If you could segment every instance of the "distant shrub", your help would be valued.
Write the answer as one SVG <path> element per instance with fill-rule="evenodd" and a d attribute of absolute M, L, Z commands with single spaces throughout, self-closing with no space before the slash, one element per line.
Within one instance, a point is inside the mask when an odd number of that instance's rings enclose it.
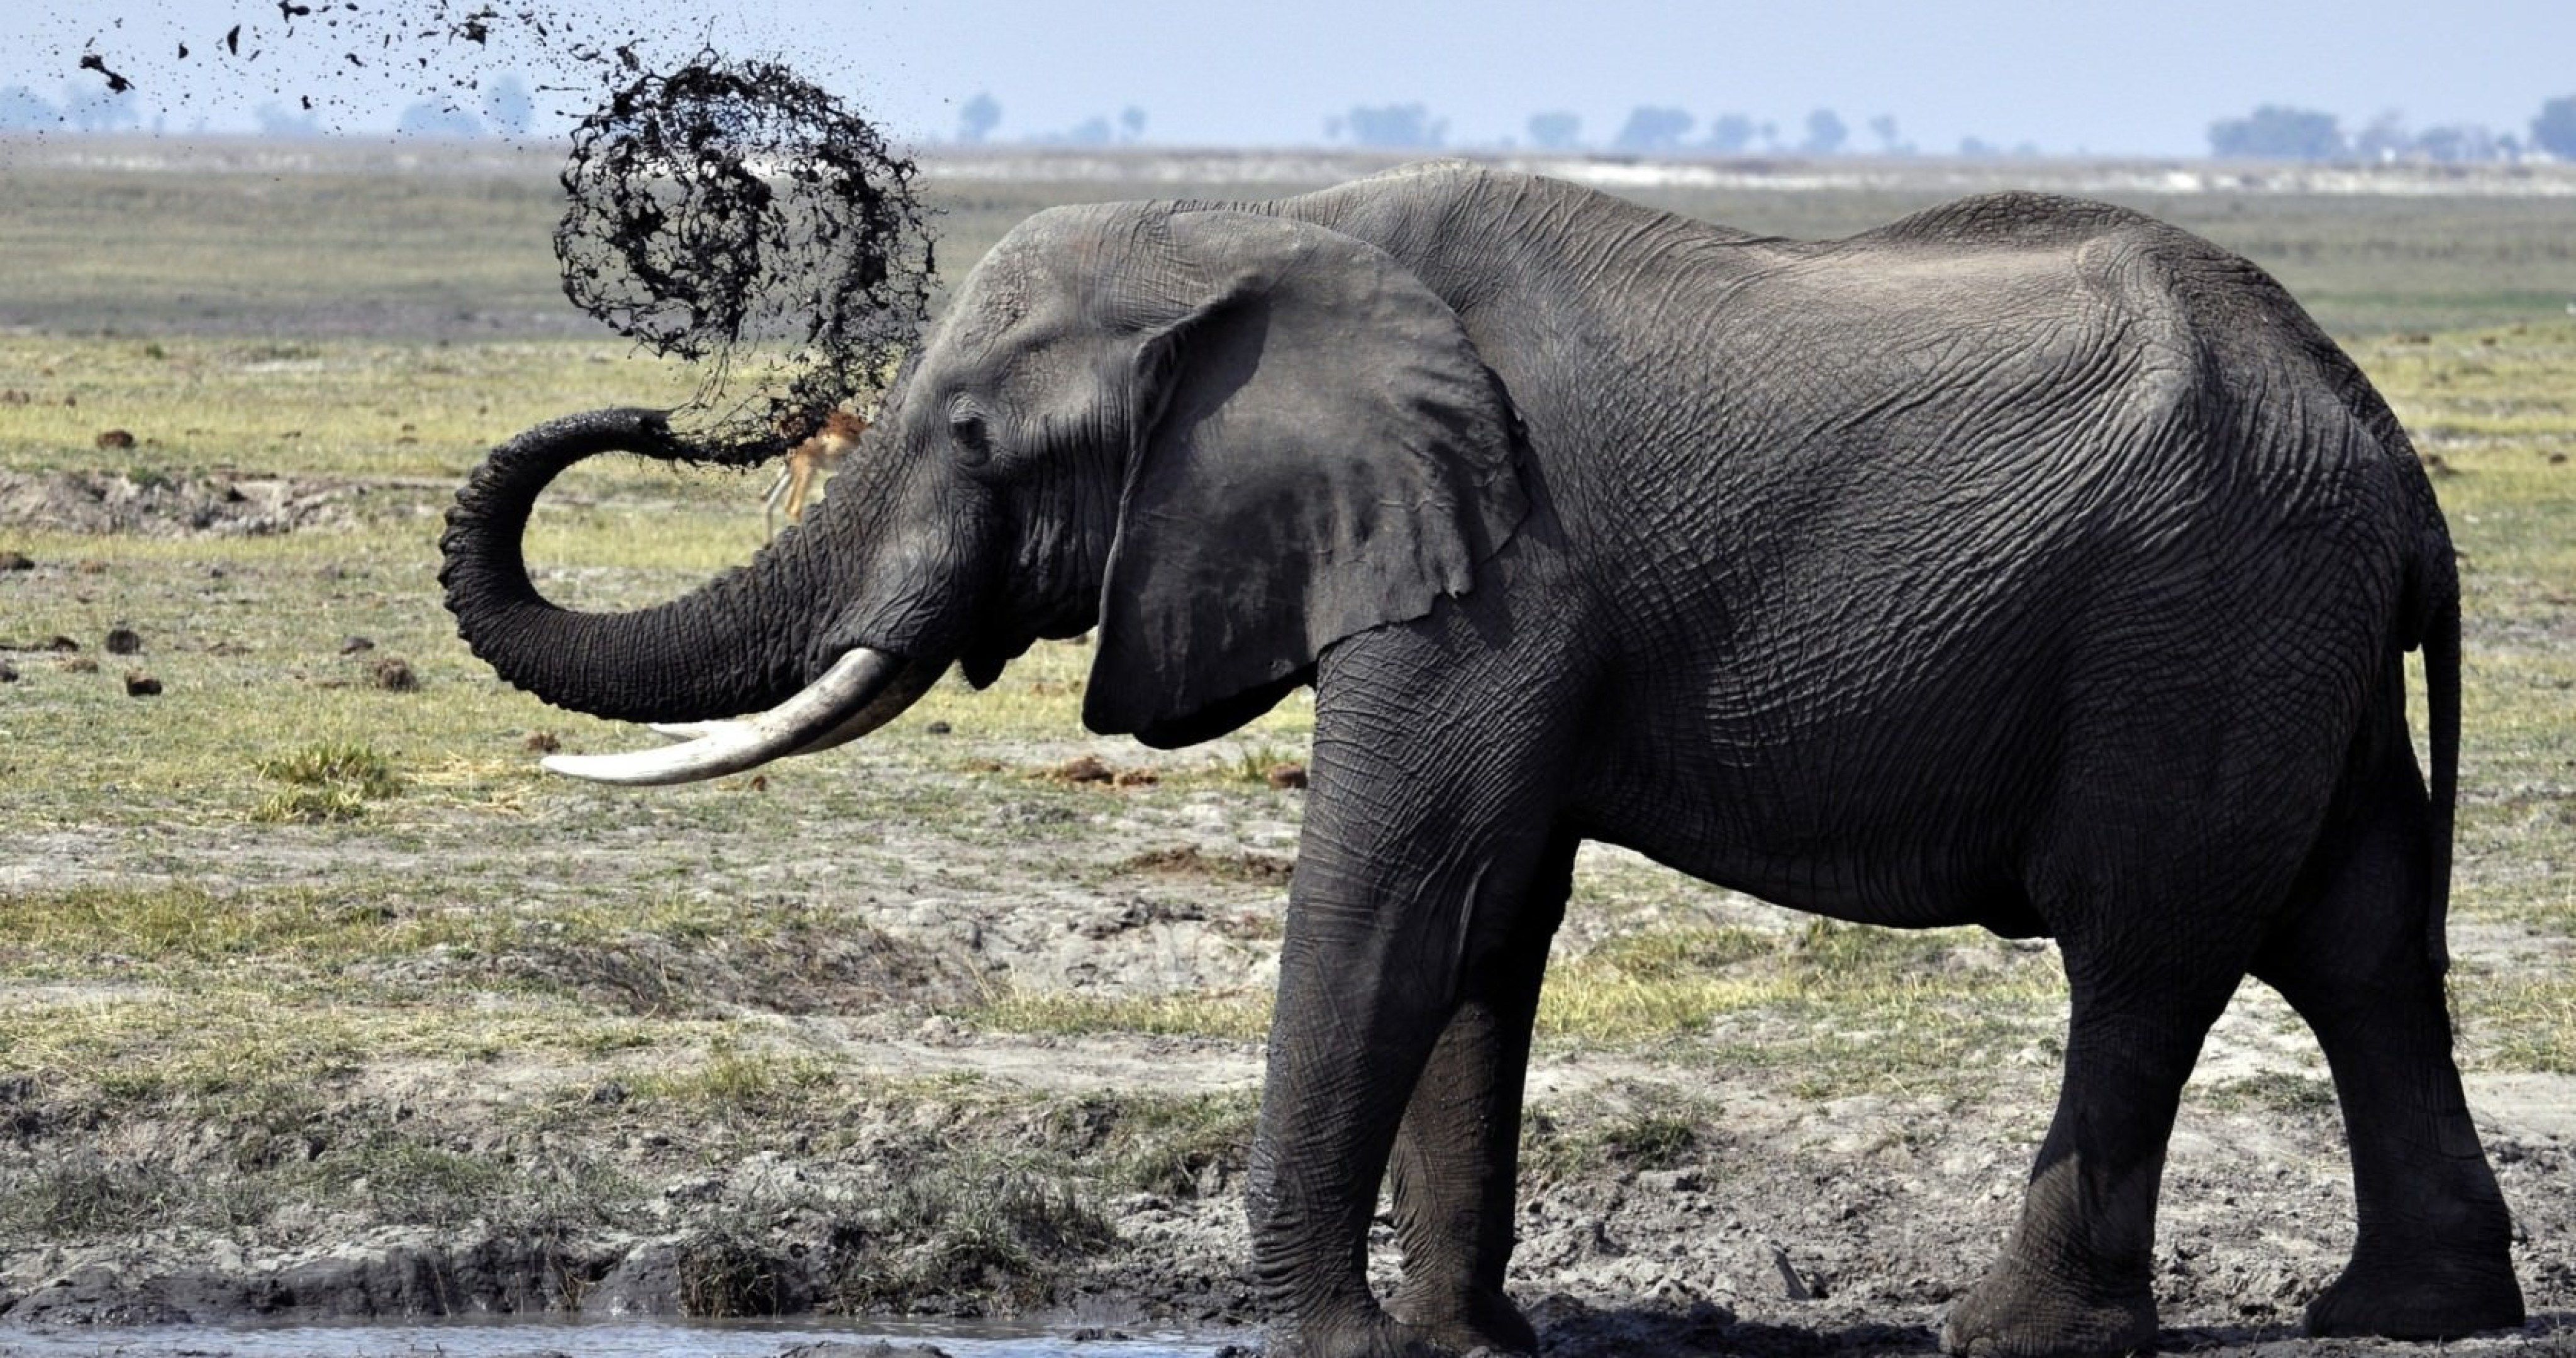
<path fill-rule="evenodd" d="M 2348 156 L 2349 146 L 2336 117 L 2331 113 L 2266 104 L 2244 118 L 2218 120 L 2210 126 L 2208 136 L 2213 155 L 2224 158 L 2324 161 Z"/>

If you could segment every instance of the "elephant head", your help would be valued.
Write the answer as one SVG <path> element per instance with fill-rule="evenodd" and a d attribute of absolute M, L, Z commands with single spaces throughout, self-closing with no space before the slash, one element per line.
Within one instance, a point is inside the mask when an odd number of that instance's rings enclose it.
<path fill-rule="evenodd" d="M 649 783 L 708 778 L 853 739 L 898 714 L 954 662 L 980 688 L 1035 640 L 1100 629 L 1083 715 L 1087 726 L 1168 747 L 1231 731 L 1311 675 L 1322 649 L 1357 631 L 1426 615 L 1441 597 L 1465 592 L 1526 513 L 1508 399 L 1451 307 L 1381 248 L 1314 224 L 1259 212 L 1132 204 L 1051 209 L 1019 226 L 974 269 L 906 367 L 822 506 L 744 567 L 661 607 L 616 616 L 566 612 L 539 597 L 525 573 L 518 542 L 532 500 L 563 466 L 611 448 L 676 459 L 697 456 L 650 411 L 604 411 L 544 425 L 495 450 L 460 494 L 444 542 L 446 599 L 470 645 L 507 679 L 558 705 L 631 720 L 670 722 L 686 743 L 637 754 L 553 757 L 549 768 L 602 781 Z"/>

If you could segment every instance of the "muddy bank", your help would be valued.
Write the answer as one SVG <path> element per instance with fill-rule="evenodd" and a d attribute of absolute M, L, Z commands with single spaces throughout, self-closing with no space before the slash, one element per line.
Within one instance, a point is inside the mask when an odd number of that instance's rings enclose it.
<path fill-rule="evenodd" d="M 279 1250 L 190 1227 L 74 1249 L 14 1242 L 0 1267 L 0 1350 L 11 1328 L 480 1315 L 679 1316 L 875 1315 L 1040 1317 L 1061 1326 L 1126 1324 L 1227 1333 L 1256 1319 L 1242 1260 L 1240 1120 L 1213 1127 L 1194 1156 L 1138 1140 L 1139 1110 L 1109 1097 L 1044 1097 L 1021 1089 L 952 1102 L 933 1094 L 790 1113 L 755 1139 L 633 1118 L 600 1154 L 634 1181 L 624 1220 L 662 1223 L 650 1236 L 563 1220 L 494 1235 L 485 1223 L 399 1231 L 352 1229 L 349 1243 Z M 1690 1073 L 1559 1056 L 1539 1076 L 1513 1293 L 1536 1315 L 1550 1356 L 1932 1352 L 1943 1311 L 1976 1277 L 2008 1231 L 2038 1114 L 2022 1099 L 1962 1109 L 1943 1098 L 1864 1095 L 1817 1103 L 1738 1084 L 1718 1110 L 1638 1115 L 1637 1108 L 1670 1108 Z M 2425 1346 L 2353 1341 L 2311 1347 L 2296 1337 L 2301 1306 L 2339 1270 L 2353 1232 L 2337 1122 L 2310 1090 L 2284 1090 L 2261 1106 L 2187 1108 L 2166 1190 L 2156 1268 L 2167 1350 L 2251 1353 L 2414 1354 Z M 2565 1142 L 2480 1118 L 2519 1227 L 2517 1266 L 2534 1314 L 2525 1332 L 2453 1343 L 2443 1353 L 2478 1355 L 2576 1353 L 2576 1160 Z M 1024 1045 L 1019 1059 L 1078 1069 L 1241 1061 L 1239 1049 L 1088 1041 Z M 1383 1287 L 1399 1265 L 1384 1217 L 1372 1237 L 1372 1270 Z M 485 1153 L 523 1162 L 566 1151 L 526 1135 Z M 342 1108 L 328 1122 L 350 1128 L 401 1110 Z M 853 1124 L 856 1134 L 827 1149 L 828 1128 Z"/>

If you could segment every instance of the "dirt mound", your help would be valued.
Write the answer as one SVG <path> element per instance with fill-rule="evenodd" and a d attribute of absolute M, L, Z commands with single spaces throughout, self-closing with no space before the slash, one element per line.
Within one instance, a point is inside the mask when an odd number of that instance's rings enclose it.
<path fill-rule="evenodd" d="M 367 494 L 368 487 L 341 481 L 278 477 L 240 477 L 223 474 L 177 474 L 94 472 L 0 473 L 0 525 L 100 534 L 121 533 L 155 537 L 273 535 L 318 528 L 343 528 L 356 520 L 353 502 Z"/>

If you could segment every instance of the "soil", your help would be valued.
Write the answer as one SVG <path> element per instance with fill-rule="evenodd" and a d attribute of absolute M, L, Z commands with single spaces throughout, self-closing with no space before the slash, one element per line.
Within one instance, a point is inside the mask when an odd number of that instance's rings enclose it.
<path fill-rule="evenodd" d="M 259 536 L 343 525 L 354 520 L 357 505 L 373 488 L 366 483 L 338 479 L 210 474 L 133 475 L 113 472 L 0 472 L 0 526 L 168 537 L 199 535 Z"/>
<path fill-rule="evenodd" d="M 1716 1109 L 1681 1146 L 1603 1149 L 1528 1184 L 1511 1290 L 1537 1317 L 1550 1356 L 1932 1352 L 1942 1313 L 2000 1246 L 2052 1099 L 2054 1061 L 2034 1053 L 1991 1072 L 1975 1098 L 1934 1091 L 1803 1098 L 1780 1072 L 1717 1071 L 1648 1050 L 1545 1052 L 1530 1074 L 1533 1117 L 1566 1123 L 1714 1098 Z M 871 938 L 787 941 L 793 967 L 753 946 L 674 950 L 619 961 L 533 953 L 510 962 L 561 976 L 597 965 L 589 984 L 646 1012 L 678 1005 L 768 1013 L 857 1076 L 956 1081 L 1033 1096 L 1248 1091 L 1259 1084 L 1259 1044 L 1198 1038 L 1000 1033 L 959 1022 L 946 1011 L 996 976 L 1036 988 L 1135 993 L 1266 987 L 1276 959 L 1267 931 L 1244 926 L 1279 889 L 1295 794 L 1214 792 L 1150 806 L 1096 787 L 1099 854 L 1118 869 L 1105 886 L 1020 877 L 1000 852 L 999 881 L 971 889 L 879 880 Z M 729 1163 L 688 1152 L 691 1130 L 639 1121 L 623 1130 L 624 1168 L 658 1196 L 658 1231 L 543 1240 L 354 1223 L 333 1247 L 275 1250 L 193 1231 L 86 1244 L 0 1241 L 0 1351 L 9 1326 L 114 1325 L 558 1310 L 603 1316 L 702 1310 L 703 1241 L 788 1185 L 862 1200 L 895 1190 L 887 1171 L 925 1139 L 1026 1137 L 1008 1117 L 924 1130 L 898 1098 L 837 1113 L 861 1124 L 855 1144 L 813 1153 L 803 1130 Z M 2156 1259 L 2166 1349 L 2234 1353 L 2416 1354 L 2421 1346 L 2363 1340 L 2311 1346 L 2296 1338 L 2300 1307 L 2337 1272 L 2354 1232 L 2340 1125 L 2330 1103 L 2250 1108 L 2194 1095 L 2172 1145 Z M 1252 1320 L 1237 1157 L 1219 1156 L 1180 1192 L 1125 1192 L 1104 1205 L 1122 1244 L 1075 1267 L 1046 1312 L 1071 1323 L 1201 1326 L 1222 1337 Z M 2454 1342 L 2444 1354 L 2576 1353 L 2576 1078 L 2478 1074 L 2469 1096 L 2519 1225 L 2517 1266 L 2534 1316 L 2524 1333 Z M 473 1134 L 518 1079 L 508 1061 L 459 1067 L 377 1066 L 343 1095 L 330 1120 L 360 1123 L 393 1107 Z M 795 1313 L 828 1296 L 835 1242 L 828 1221 L 789 1212 L 754 1224 L 744 1259 L 755 1310 Z M 934 830 L 893 830 L 869 851 L 815 842 L 796 860 L 714 868 L 712 890 L 852 881 L 886 860 L 936 862 L 951 849 Z M 2248 995 L 2213 1033 L 2195 1085 L 2314 1065 L 2276 1001 Z M 249 880 L 303 881 L 359 858 L 373 871 L 454 871 L 475 850 L 462 833 L 413 846 L 338 844 L 303 860 L 276 844 L 231 866 Z M 141 857 L 144 836 L 0 834 L 0 861 L 108 875 Z M 595 890 L 650 869 L 632 842 L 563 845 L 547 872 Z M 47 1125 L 41 1090 L 0 1088 L 22 1148 Z M 1783 913 L 1731 896 L 1702 907 L 1719 921 L 1781 927 Z M 1615 910 L 1570 920 L 1564 948 L 1578 952 L 1620 931 Z M 2454 948 L 2474 960 L 2508 947 L 2505 934 L 2463 927 Z M 219 1172 L 224 1159 L 169 1127 L 187 1172 Z M 1108 743 L 1023 749 L 1039 770 L 1079 752 L 1121 756 Z M 1391 1229 L 1381 1217 L 1370 1253 L 1381 1286 L 1395 1276 Z M 912 1296 L 915 1313 L 978 1313 L 990 1302 Z M 862 756 L 856 781 L 885 783 L 920 774 Z M 1588 870 L 1641 868 L 1629 855 L 1588 849 Z"/>

